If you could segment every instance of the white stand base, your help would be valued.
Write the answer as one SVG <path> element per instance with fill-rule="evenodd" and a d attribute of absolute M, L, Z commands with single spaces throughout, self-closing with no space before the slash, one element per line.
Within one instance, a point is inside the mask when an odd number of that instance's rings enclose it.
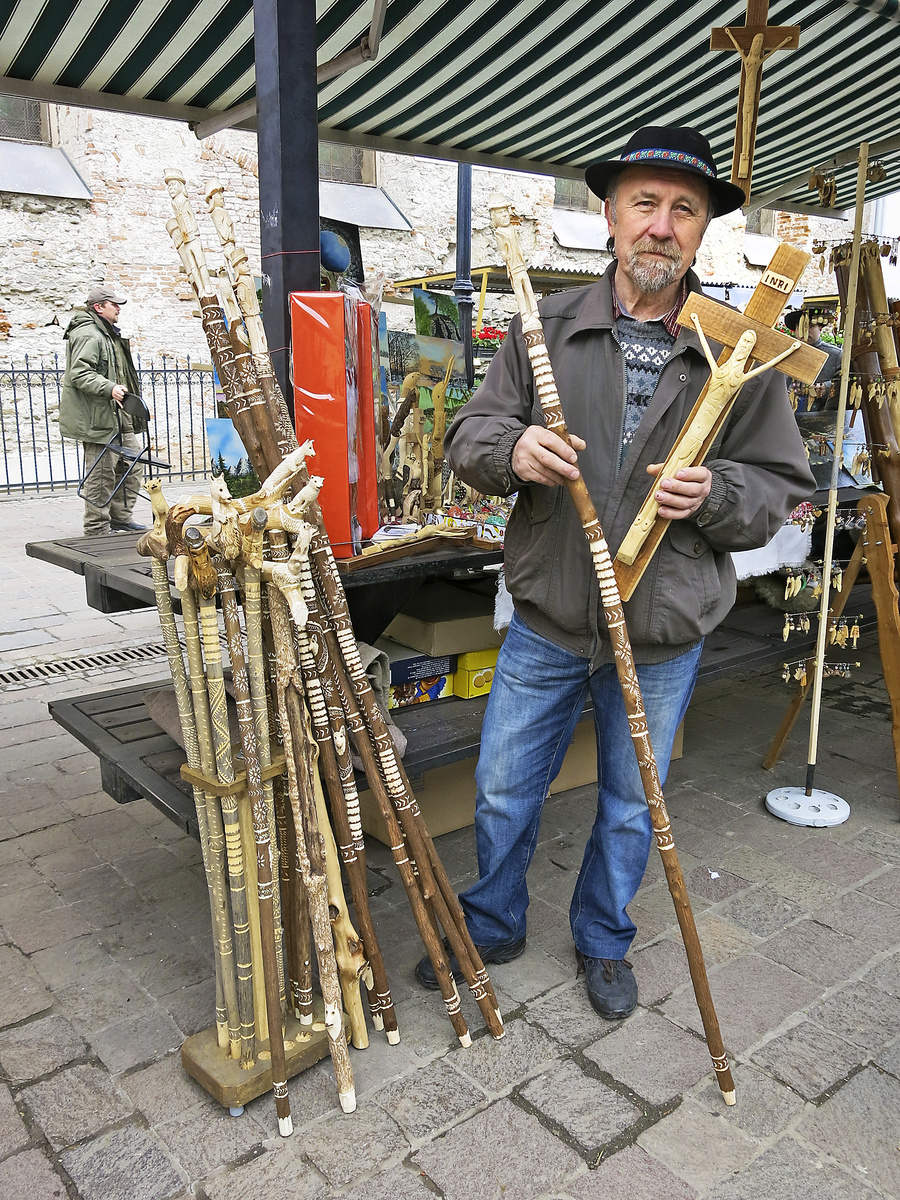
<path fill-rule="evenodd" d="M 846 821 L 850 815 L 850 806 L 846 801 L 834 794 L 813 787 L 812 795 L 807 796 L 804 787 L 780 787 L 769 792 L 766 797 L 766 807 L 774 815 L 792 824 L 815 827 L 829 827 L 838 825 Z"/>

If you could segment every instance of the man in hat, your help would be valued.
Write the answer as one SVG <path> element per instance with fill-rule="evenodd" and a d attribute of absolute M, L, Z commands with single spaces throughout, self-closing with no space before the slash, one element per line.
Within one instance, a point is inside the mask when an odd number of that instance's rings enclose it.
<path fill-rule="evenodd" d="M 834 321 L 834 312 L 828 309 L 809 308 L 795 310 L 786 314 L 783 319 L 784 326 L 791 332 L 814 347 L 827 353 L 828 357 L 812 386 L 808 411 L 818 411 L 837 408 L 838 399 L 835 380 L 840 373 L 842 352 L 840 347 L 822 340 L 822 333 L 826 325 Z"/>
<path fill-rule="evenodd" d="M 651 844 L 651 827 L 588 546 L 564 482 L 582 474 L 614 554 L 652 486 L 670 527 L 625 611 L 659 772 L 666 777 L 674 737 L 694 687 L 703 638 L 728 613 L 736 592 L 730 552 L 764 545 L 815 485 L 780 376 L 770 371 L 745 385 L 704 466 L 681 469 L 673 479 L 656 477 L 710 373 L 696 332 L 678 327 L 675 320 L 689 290 L 701 290 L 691 267 L 709 221 L 744 202 L 740 189 L 718 179 L 708 141 L 693 129 L 648 127 L 633 135 L 619 160 L 600 163 L 586 170 L 587 185 L 604 200 L 614 260 L 598 283 L 546 297 L 538 306 L 574 451 L 543 424 L 518 315 L 476 395 L 464 406 L 447 432 L 444 449 L 454 472 L 481 493 L 518 496 L 505 538 L 505 573 L 515 610 L 496 668 L 485 716 L 476 779 L 475 829 L 480 879 L 460 897 L 471 935 L 487 964 L 507 962 L 525 950 L 528 867 L 536 844 L 542 807 L 588 696 L 592 698 L 598 750 L 598 808 L 570 906 L 570 925 L 592 1005 L 607 1019 L 626 1017 L 637 1004 L 637 985 L 625 955 L 637 930 L 626 910 L 641 883 Z M 423 986 L 435 986 L 432 964 L 424 958 L 415 970 Z"/>
<path fill-rule="evenodd" d="M 140 531 L 146 528 L 131 517 L 143 477 L 143 466 L 105 449 L 110 437 L 121 429 L 121 444 L 138 452 L 141 448 L 131 418 L 121 407 L 127 393 L 139 394 L 139 382 L 127 339 L 123 338 L 116 324 L 124 299 L 105 286 L 91 288 L 83 309 L 76 311 L 65 332 L 66 363 L 61 394 L 59 428 L 63 436 L 81 441 L 83 449 L 84 534 L 92 536 L 117 531 Z"/>

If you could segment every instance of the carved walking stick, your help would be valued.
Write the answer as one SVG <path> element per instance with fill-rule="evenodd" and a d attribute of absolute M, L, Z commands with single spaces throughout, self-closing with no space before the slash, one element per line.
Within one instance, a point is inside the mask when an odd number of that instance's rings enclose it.
<path fill-rule="evenodd" d="M 684 941 L 695 994 L 716 1076 L 726 1104 L 735 1104 L 735 1090 L 710 991 L 702 950 L 676 850 L 647 726 L 641 692 L 609 550 L 593 504 L 582 476 L 566 485 L 580 519 L 589 547 L 598 581 L 630 729 L 653 828 Z M 519 304 L 524 338 L 547 427 L 568 443 L 569 437 L 530 281 L 510 223 L 509 202 L 500 197 L 491 199 L 491 219 L 504 221 L 503 236 L 498 239 Z"/>

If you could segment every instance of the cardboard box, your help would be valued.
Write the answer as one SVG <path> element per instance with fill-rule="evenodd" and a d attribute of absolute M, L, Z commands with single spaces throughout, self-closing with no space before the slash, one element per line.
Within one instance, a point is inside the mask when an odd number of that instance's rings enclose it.
<path fill-rule="evenodd" d="M 424 584 L 385 630 L 386 637 L 428 655 L 461 654 L 501 645 L 502 637 L 493 627 L 494 600 L 442 582 Z"/>
<path fill-rule="evenodd" d="M 472 824 L 474 820 L 476 757 L 471 757 L 425 773 L 423 777 L 412 780 L 412 786 L 429 831 L 434 837 Z M 550 795 L 596 782 L 596 743 L 592 719 L 578 723 L 559 774 L 550 788 Z M 360 792 L 361 819 L 364 831 L 386 845 L 391 845 L 372 793 L 367 789 Z M 673 761 L 682 756 L 683 730 L 682 725 L 676 734 L 672 757 Z"/>
<path fill-rule="evenodd" d="M 376 648 L 386 654 L 389 662 L 390 680 L 391 685 L 403 684 L 441 675 L 449 676 L 455 673 L 458 664 L 457 655 L 445 655 L 433 656 L 419 653 L 386 637 L 380 637 L 374 644 Z"/>
<path fill-rule="evenodd" d="M 454 676 L 453 693 L 458 697 L 466 699 L 489 693 L 494 674 L 494 666 L 485 666 L 469 670 L 462 670 L 458 668 Z"/>
<path fill-rule="evenodd" d="M 495 666 L 499 655 L 499 647 L 494 647 L 465 653 L 458 656 L 457 669 L 470 670 Z"/>
<path fill-rule="evenodd" d="M 422 678 L 403 683 L 390 684 L 388 709 L 396 709 L 447 697 L 453 695 L 454 674 L 450 673 Z"/>

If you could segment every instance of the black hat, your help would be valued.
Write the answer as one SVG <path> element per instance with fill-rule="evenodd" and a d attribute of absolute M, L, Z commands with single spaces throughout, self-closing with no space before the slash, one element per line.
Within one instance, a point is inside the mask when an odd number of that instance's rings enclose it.
<path fill-rule="evenodd" d="M 808 316 L 809 324 L 822 326 L 831 323 L 835 318 L 835 310 L 823 307 L 811 307 L 791 311 L 785 314 L 782 320 L 785 327 L 791 332 L 795 332 L 803 315 Z"/>
<path fill-rule="evenodd" d="M 618 160 L 606 160 L 589 166 L 585 172 L 586 183 L 592 192 L 603 200 L 607 198 L 611 181 L 629 165 L 661 165 L 691 172 L 702 177 L 708 183 L 714 216 L 718 217 L 741 207 L 746 201 L 746 196 L 741 188 L 717 178 L 717 170 L 708 140 L 696 130 L 686 127 L 660 126 L 647 126 L 632 135 Z"/>

